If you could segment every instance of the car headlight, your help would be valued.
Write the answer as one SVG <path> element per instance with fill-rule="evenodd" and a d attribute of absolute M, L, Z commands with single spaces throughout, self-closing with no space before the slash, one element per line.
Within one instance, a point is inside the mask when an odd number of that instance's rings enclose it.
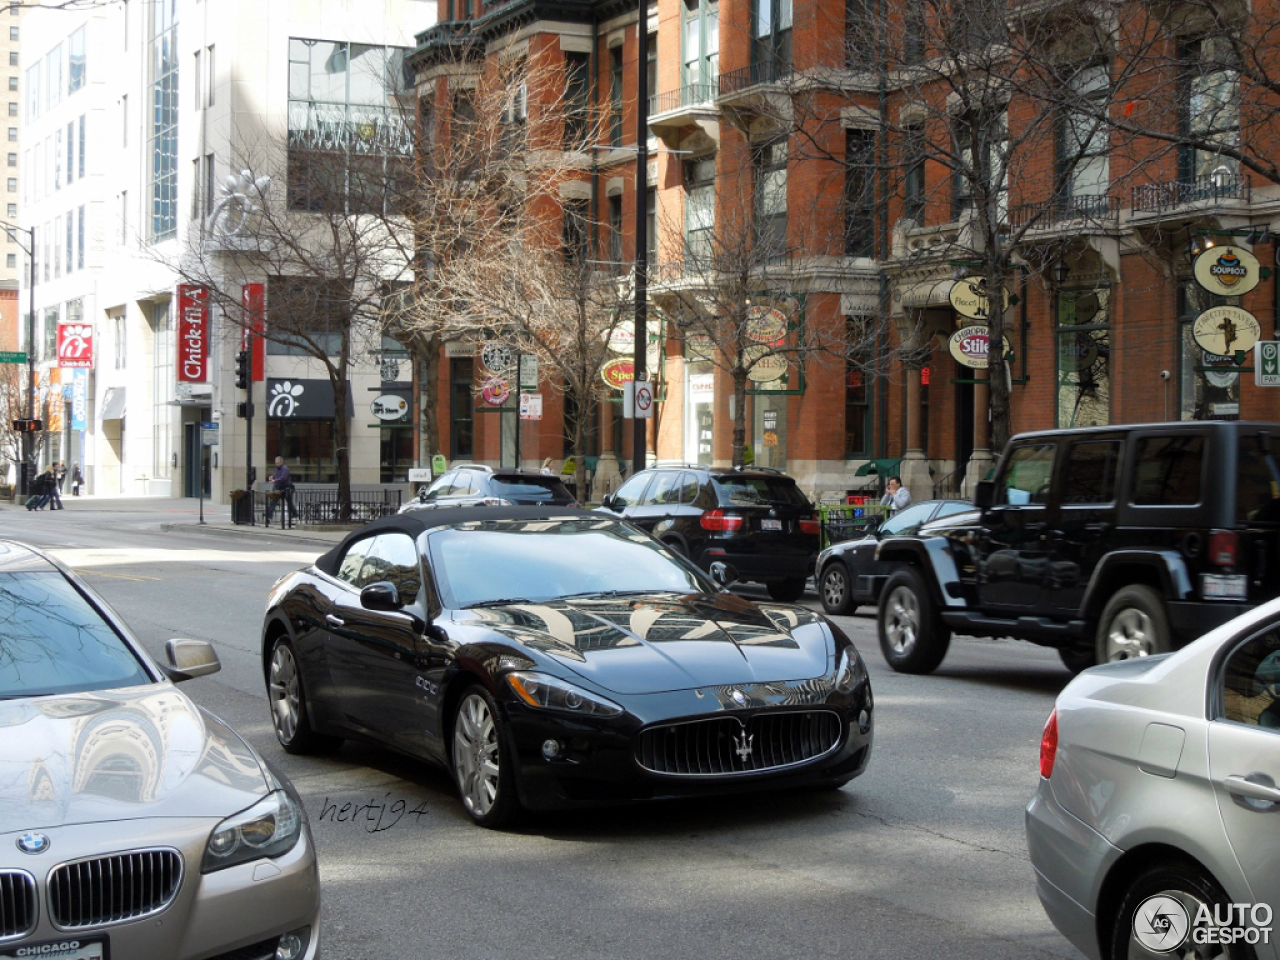
<path fill-rule="evenodd" d="M 534 672 L 519 671 L 508 674 L 506 680 L 521 701 L 532 707 L 594 717 L 609 717 L 621 715 L 624 711 L 620 706 L 561 679 Z"/>
<path fill-rule="evenodd" d="M 854 646 L 848 645 L 841 652 L 835 676 L 835 687 L 839 692 L 849 694 L 854 692 L 867 676 L 865 665 L 858 654 Z"/>
<path fill-rule="evenodd" d="M 282 789 L 277 789 L 251 807 L 223 820 L 212 832 L 207 842 L 201 872 L 208 873 L 260 858 L 280 856 L 292 848 L 301 836 L 303 816 L 297 801 Z"/>

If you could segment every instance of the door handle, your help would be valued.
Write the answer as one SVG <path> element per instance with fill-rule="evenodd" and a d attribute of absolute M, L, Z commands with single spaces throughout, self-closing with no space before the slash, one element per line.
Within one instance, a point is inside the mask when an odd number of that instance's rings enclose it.
<path fill-rule="evenodd" d="M 345 621 L 333 614 L 330 613 L 325 615 L 326 622 L 331 625 L 340 627 L 345 625 Z"/>
<path fill-rule="evenodd" d="M 1271 804 L 1280 805 L 1280 788 L 1253 780 L 1237 775 L 1229 775 L 1223 782 L 1224 787 L 1234 796 L 1247 800 L 1258 801 Z M 1250 776 L 1259 776 L 1252 773 Z"/>

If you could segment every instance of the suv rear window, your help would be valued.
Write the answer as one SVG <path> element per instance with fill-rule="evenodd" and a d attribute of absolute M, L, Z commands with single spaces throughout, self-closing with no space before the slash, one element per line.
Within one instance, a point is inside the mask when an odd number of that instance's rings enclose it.
<path fill-rule="evenodd" d="M 810 504 L 793 480 L 782 477 L 731 474 L 713 477 L 712 482 L 722 505 L 737 505 L 742 506 L 780 504 L 808 508 Z"/>
<path fill-rule="evenodd" d="M 1276 459 L 1280 454 L 1276 452 L 1269 454 L 1257 434 L 1241 436 L 1237 465 L 1236 494 L 1236 521 L 1242 523 L 1252 521 L 1275 522 L 1280 520 L 1280 466 Z"/>
<path fill-rule="evenodd" d="M 1133 502 L 1137 505 L 1193 505 L 1200 502 L 1203 486 L 1202 482 L 1204 443 L 1204 436 L 1149 437 L 1139 441 L 1134 459 L 1135 471 Z"/>
<path fill-rule="evenodd" d="M 494 477 L 491 483 L 492 494 L 507 499 L 518 499 L 531 504 L 561 502 L 567 502 L 573 499 L 568 490 L 559 479 L 552 477 Z"/>

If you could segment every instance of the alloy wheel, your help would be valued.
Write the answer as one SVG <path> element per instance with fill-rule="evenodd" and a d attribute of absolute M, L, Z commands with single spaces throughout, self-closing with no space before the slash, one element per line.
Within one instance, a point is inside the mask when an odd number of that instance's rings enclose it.
<path fill-rule="evenodd" d="M 272 708 L 272 715 L 277 734 L 282 743 L 288 743 L 293 740 L 297 732 L 301 708 L 301 690 L 296 661 L 292 650 L 286 643 L 278 643 L 273 651 L 268 684 L 268 690 Z"/>
<path fill-rule="evenodd" d="M 922 618 L 919 599 L 914 591 L 905 586 L 894 588 L 886 599 L 886 612 L 884 632 L 887 645 L 895 654 L 906 655 L 915 647 L 919 635 Z"/>
<path fill-rule="evenodd" d="M 476 692 L 468 693 L 460 706 L 455 723 L 453 750 L 453 767 L 462 800 L 473 817 L 483 817 L 489 814 L 498 800 L 501 755 L 499 735 L 495 720 L 485 699 Z"/>

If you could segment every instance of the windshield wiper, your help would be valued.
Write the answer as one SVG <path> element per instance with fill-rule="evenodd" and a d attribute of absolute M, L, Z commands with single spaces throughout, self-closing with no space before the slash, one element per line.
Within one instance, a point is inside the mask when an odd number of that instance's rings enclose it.
<path fill-rule="evenodd" d="M 485 600 L 467 604 L 465 608 L 487 607 L 492 606 L 516 604 L 531 604 L 543 601 L 536 601 L 523 597 L 511 597 Z"/>

